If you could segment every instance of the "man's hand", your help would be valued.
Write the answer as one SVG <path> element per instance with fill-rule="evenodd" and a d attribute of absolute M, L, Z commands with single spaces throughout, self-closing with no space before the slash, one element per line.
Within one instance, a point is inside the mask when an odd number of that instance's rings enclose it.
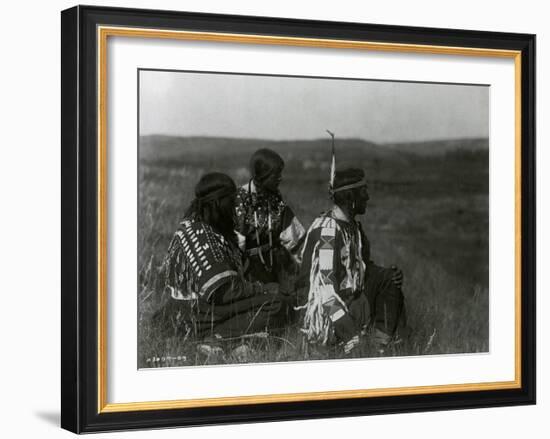
<path fill-rule="evenodd" d="M 403 283 L 403 271 L 395 265 L 391 265 L 391 267 L 390 267 L 393 271 L 392 282 L 399 288 L 401 288 Z"/>
<path fill-rule="evenodd" d="M 274 282 L 269 282 L 271 283 L 267 283 L 263 284 L 263 290 L 264 294 L 275 294 L 279 292 L 279 284 Z"/>

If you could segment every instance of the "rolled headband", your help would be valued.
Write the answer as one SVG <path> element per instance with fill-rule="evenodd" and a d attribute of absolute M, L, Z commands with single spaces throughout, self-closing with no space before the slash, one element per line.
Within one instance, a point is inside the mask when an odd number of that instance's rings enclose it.
<path fill-rule="evenodd" d="M 221 188 L 216 190 L 201 197 L 197 197 L 197 199 L 201 204 L 209 202 L 218 199 L 220 199 L 228 195 L 234 194 L 236 191 L 236 189 L 232 187 L 223 187 Z"/>
<path fill-rule="evenodd" d="M 331 189 L 330 193 L 334 194 L 334 193 L 352 189 L 364 186 L 368 185 L 367 184 L 366 178 L 363 177 L 360 181 L 343 186 L 337 188 Z"/>

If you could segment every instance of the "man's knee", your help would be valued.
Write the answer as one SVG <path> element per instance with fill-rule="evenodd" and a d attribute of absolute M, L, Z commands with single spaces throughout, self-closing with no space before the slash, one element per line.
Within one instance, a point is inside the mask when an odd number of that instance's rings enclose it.
<path fill-rule="evenodd" d="M 398 300 L 403 297 L 401 289 L 394 281 L 394 277 L 395 273 L 393 269 L 378 266 L 371 264 L 368 268 L 366 275 L 366 293 L 372 306 L 382 296 L 386 296 L 391 299 Z"/>
<path fill-rule="evenodd" d="M 381 267 L 380 268 L 380 275 L 384 284 L 385 285 L 389 288 L 400 289 L 396 284 L 394 281 L 395 274 L 396 274 L 395 270 L 391 268 Z"/>
<path fill-rule="evenodd" d="M 376 265 L 372 263 L 368 263 L 365 275 L 367 287 L 369 286 L 373 287 L 380 286 L 388 284 L 393 283 L 393 278 L 395 273 L 393 269 Z"/>

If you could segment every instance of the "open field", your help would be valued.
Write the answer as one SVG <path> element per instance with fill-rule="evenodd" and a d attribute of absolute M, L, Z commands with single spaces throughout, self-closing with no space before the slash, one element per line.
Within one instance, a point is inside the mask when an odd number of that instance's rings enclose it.
<path fill-rule="evenodd" d="M 414 331 L 408 340 L 383 352 L 378 352 L 366 341 L 355 356 L 440 354 L 449 353 L 486 352 L 489 346 L 488 239 L 488 152 L 486 139 L 479 139 L 387 145 L 378 145 L 354 139 L 337 140 L 337 164 L 340 169 L 349 165 L 366 169 L 371 200 L 362 222 L 372 247 L 372 259 L 379 265 L 397 264 L 405 273 L 404 291 L 409 325 Z M 243 360 L 235 348 L 244 343 L 253 347 L 253 353 L 246 356 L 246 362 L 290 361 L 339 357 L 341 353 L 336 350 L 322 350 L 305 347 L 297 328 L 293 327 L 277 338 L 260 334 L 245 339 L 227 341 L 223 355 L 209 357 L 200 346 L 200 342 L 168 328 L 162 332 L 151 325 L 151 315 L 164 303 L 159 268 L 170 240 L 185 209 L 193 197 L 193 187 L 204 172 L 224 171 L 241 184 L 248 180 L 247 163 L 252 152 L 261 147 L 269 147 L 282 155 L 286 163 L 281 191 L 307 228 L 314 217 L 329 206 L 327 191 L 330 145 L 327 139 L 292 142 L 214 138 L 180 138 L 148 135 L 140 140 L 139 220 L 138 367 L 197 365 L 209 362 L 235 362 Z"/>

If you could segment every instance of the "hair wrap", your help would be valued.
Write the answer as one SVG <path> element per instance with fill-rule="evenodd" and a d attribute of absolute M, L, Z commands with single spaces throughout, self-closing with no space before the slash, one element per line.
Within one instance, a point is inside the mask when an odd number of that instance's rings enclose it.
<path fill-rule="evenodd" d="M 204 195 L 200 197 L 196 197 L 199 203 L 203 204 L 214 200 L 220 199 L 228 195 L 230 195 L 236 193 L 236 189 L 232 187 L 223 187 Z"/>
<path fill-rule="evenodd" d="M 367 180 L 363 177 L 360 181 L 342 186 L 337 188 L 333 188 L 330 192 L 334 194 L 334 193 L 352 189 L 364 186 L 368 185 L 367 184 Z"/>

